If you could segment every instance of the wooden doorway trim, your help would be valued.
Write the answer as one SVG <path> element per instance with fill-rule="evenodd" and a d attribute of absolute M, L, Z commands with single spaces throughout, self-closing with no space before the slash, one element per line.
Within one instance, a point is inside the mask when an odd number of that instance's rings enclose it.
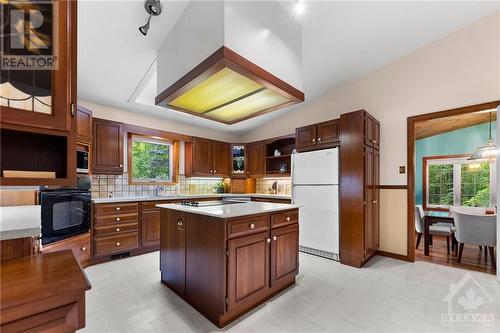
<path fill-rule="evenodd" d="M 500 100 L 479 104 L 425 114 L 409 117 L 407 119 L 407 189 L 407 252 L 409 261 L 414 262 L 415 260 L 415 247 L 414 226 L 415 204 L 415 131 L 415 125 L 417 122 L 434 119 L 469 113 L 487 110 L 490 109 L 496 109 L 500 104 Z"/>

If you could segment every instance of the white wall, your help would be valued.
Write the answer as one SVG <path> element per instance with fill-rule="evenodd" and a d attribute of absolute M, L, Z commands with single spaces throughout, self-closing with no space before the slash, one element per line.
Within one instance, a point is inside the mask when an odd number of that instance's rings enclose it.
<path fill-rule="evenodd" d="M 93 112 L 93 117 L 116 121 L 124 123 L 177 133 L 208 138 L 218 140 L 230 142 L 236 142 L 240 139 L 235 134 L 203 128 L 186 124 L 148 115 L 144 113 L 126 111 L 126 110 L 114 108 L 79 100 L 77 104 L 87 108 Z"/>
<path fill-rule="evenodd" d="M 388 65 L 300 107 L 293 111 L 243 136 L 243 141 L 252 141 L 269 137 L 270 133 L 274 136 L 292 133 L 296 127 L 339 117 L 340 114 L 360 109 L 366 109 L 381 121 L 381 185 L 399 185 L 406 184 L 406 175 L 398 174 L 398 165 L 406 165 L 406 119 L 410 116 L 500 99 L 500 11 L 471 25 L 453 33 L 444 38 L 419 49 L 395 62 Z"/>

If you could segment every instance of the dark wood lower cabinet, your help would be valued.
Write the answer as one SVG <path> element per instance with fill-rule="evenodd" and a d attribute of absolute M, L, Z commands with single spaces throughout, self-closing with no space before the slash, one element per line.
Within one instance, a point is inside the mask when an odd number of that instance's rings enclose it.
<path fill-rule="evenodd" d="M 141 230 L 142 234 L 141 237 L 142 247 L 158 246 L 160 239 L 160 209 L 153 209 L 155 210 L 143 211 L 141 215 Z"/>
<path fill-rule="evenodd" d="M 221 328 L 282 290 L 295 283 L 295 277 L 298 272 L 298 246 L 299 228 L 297 218 L 298 208 L 269 214 L 260 214 L 228 219 L 222 219 L 196 214 L 181 212 L 166 208 L 161 210 L 160 235 L 160 266 L 162 282 L 175 292 L 216 325 Z M 284 218 L 287 224 L 276 223 L 274 228 L 270 221 L 280 221 Z"/>

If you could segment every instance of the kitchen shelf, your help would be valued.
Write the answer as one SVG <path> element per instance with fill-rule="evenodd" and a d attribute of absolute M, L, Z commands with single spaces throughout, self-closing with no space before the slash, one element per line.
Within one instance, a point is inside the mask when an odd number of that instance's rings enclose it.
<path fill-rule="evenodd" d="M 266 159 L 274 159 L 287 158 L 291 156 L 291 154 L 283 154 L 279 156 L 266 156 Z"/>

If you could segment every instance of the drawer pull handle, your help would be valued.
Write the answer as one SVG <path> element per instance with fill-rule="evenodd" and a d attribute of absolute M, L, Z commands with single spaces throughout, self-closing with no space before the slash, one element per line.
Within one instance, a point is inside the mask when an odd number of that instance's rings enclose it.
<path fill-rule="evenodd" d="M 276 241 L 277 240 L 277 236 L 273 236 L 273 240 Z"/>
<path fill-rule="evenodd" d="M 116 207 L 116 211 L 120 211 L 122 209 L 120 207 Z"/>
<path fill-rule="evenodd" d="M 120 242 L 116 242 L 116 246 L 120 246 L 121 245 Z"/>
<path fill-rule="evenodd" d="M 81 249 L 82 252 L 85 252 L 86 251 L 86 247 L 84 245 Z"/>
<path fill-rule="evenodd" d="M 255 224 L 253 223 L 248 226 L 252 229 L 256 228 L 255 227 Z"/>
<path fill-rule="evenodd" d="M 120 217 L 117 217 L 116 220 L 118 222 L 121 220 Z"/>
<path fill-rule="evenodd" d="M 288 215 L 286 218 L 286 221 L 290 221 L 291 219 Z"/>
<path fill-rule="evenodd" d="M 271 240 L 269 238 L 266 240 L 268 244 L 269 242 L 270 244 Z"/>
<path fill-rule="evenodd" d="M 377 204 L 377 200 L 375 200 L 371 202 L 374 204 Z"/>
<path fill-rule="evenodd" d="M 119 232 L 120 230 L 120 228 L 116 228 L 116 231 Z"/>

